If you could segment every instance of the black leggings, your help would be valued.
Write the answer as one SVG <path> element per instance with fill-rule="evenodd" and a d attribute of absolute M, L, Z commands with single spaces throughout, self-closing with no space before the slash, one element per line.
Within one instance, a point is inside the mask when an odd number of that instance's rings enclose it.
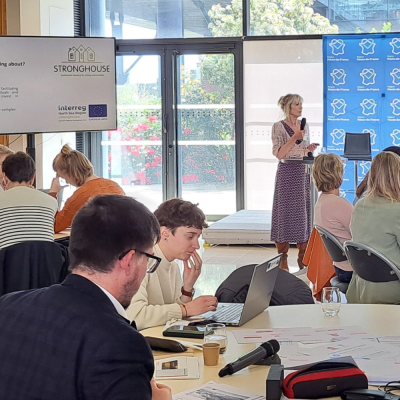
<path fill-rule="evenodd" d="M 348 283 L 350 282 L 352 277 L 353 273 L 352 271 L 346 271 L 334 266 L 335 271 L 338 278 L 341 282 Z"/>

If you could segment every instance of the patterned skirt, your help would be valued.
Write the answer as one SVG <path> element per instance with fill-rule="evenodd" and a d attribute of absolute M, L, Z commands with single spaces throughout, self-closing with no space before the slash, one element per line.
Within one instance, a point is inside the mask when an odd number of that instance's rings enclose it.
<path fill-rule="evenodd" d="M 310 196 L 310 175 L 306 170 L 305 165 L 298 165 L 279 163 L 276 176 L 275 189 L 272 214 L 271 240 L 280 243 L 284 242 L 301 243 L 308 241 L 310 234 L 310 219 L 311 221 L 310 205 L 311 201 Z"/>

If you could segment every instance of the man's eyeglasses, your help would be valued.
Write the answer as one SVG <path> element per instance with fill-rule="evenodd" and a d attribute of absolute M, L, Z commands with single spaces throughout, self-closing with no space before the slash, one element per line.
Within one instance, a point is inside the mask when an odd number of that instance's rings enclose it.
<path fill-rule="evenodd" d="M 153 273 L 158 267 L 161 262 L 161 258 L 151 254 L 133 249 L 129 249 L 120 255 L 118 258 L 120 260 L 123 258 L 132 250 L 136 251 L 137 253 L 145 255 L 148 259 L 146 272 L 149 273 Z"/>

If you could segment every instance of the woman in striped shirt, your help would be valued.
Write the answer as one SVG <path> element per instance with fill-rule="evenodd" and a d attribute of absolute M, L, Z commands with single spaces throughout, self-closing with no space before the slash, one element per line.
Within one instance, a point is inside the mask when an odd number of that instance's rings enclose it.
<path fill-rule="evenodd" d="M 4 185 L 6 190 L 0 193 L 0 249 L 19 243 L 27 241 L 54 241 L 54 219 L 57 208 L 57 201 L 44 193 L 31 187 L 35 178 L 35 165 L 33 159 L 27 154 L 23 152 L 17 152 L 6 157 L 2 164 L 3 178 Z"/>

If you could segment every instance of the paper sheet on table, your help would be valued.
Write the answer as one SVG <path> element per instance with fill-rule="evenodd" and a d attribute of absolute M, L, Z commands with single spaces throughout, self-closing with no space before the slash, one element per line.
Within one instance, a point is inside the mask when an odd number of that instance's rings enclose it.
<path fill-rule="evenodd" d="M 329 353 L 331 358 L 335 357 L 352 356 L 356 361 L 359 359 L 364 359 L 374 361 L 395 361 L 400 358 L 400 348 L 390 345 L 384 343 L 380 343 L 376 341 L 371 341 L 350 339 L 337 342 L 331 343 L 326 347 Z M 316 351 L 315 347 L 314 349 L 310 349 L 310 351 Z"/>
<path fill-rule="evenodd" d="M 241 329 L 233 331 L 234 336 L 239 344 L 252 343 L 261 343 L 274 338 L 280 342 L 292 342 L 315 343 L 319 343 L 343 340 L 354 338 L 360 339 L 364 339 L 372 337 L 372 335 L 360 326 L 349 326 L 347 327 L 317 328 L 302 327 L 304 328 L 287 328 L 265 329 L 249 329 L 247 330 Z"/>
<path fill-rule="evenodd" d="M 200 376 L 199 366 L 199 362 L 197 357 L 181 357 L 171 357 L 155 360 L 155 371 L 154 375 L 157 380 L 170 379 L 198 379 Z"/>
<path fill-rule="evenodd" d="M 279 355 L 285 368 L 289 368 L 301 364 L 306 364 L 318 361 L 340 357 L 351 356 L 358 362 L 358 360 L 366 360 L 388 362 L 394 363 L 400 361 L 400 348 L 386 343 L 380 343 L 375 340 L 365 340 L 350 339 L 342 341 L 326 343 L 311 347 L 298 343 L 281 343 Z"/>
<path fill-rule="evenodd" d="M 236 339 L 239 344 L 254 343 L 262 343 L 269 340 L 274 339 L 280 342 L 302 342 L 306 343 L 325 342 L 330 342 L 332 339 L 332 335 L 330 335 L 325 332 L 316 332 L 313 328 L 303 327 L 301 328 L 288 328 L 266 329 L 247 329 L 234 330 L 233 333 Z"/>
<path fill-rule="evenodd" d="M 173 400 L 197 400 L 201 399 L 216 400 L 258 400 L 263 398 L 263 396 L 257 395 L 233 386 L 222 384 L 217 384 L 212 381 L 196 388 L 191 389 L 173 396 Z"/>
<path fill-rule="evenodd" d="M 400 336 L 385 336 L 381 337 L 377 337 L 378 342 L 383 343 L 385 343 L 399 346 L 400 344 Z"/>
<path fill-rule="evenodd" d="M 365 339 L 373 337 L 373 335 L 363 328 L 359 326 L 348 326 L 346 327 L 340 327 L 318 328 L 314 328 L 315 332 L 325 333 L 331 336 L 332 340 L 336 341 L 350 339 L 354 338 L 359 339 Z"/>
<path fill-rule="evenodd" d="M 361 359 L 356 361 L 360 369 L 367 375 L 369 384 L 372 385 L 382 385 L 392 381 L 398 381 L 400 376 L 400 363 L 383 361 L 379 361 L 363 360 Z"/>

